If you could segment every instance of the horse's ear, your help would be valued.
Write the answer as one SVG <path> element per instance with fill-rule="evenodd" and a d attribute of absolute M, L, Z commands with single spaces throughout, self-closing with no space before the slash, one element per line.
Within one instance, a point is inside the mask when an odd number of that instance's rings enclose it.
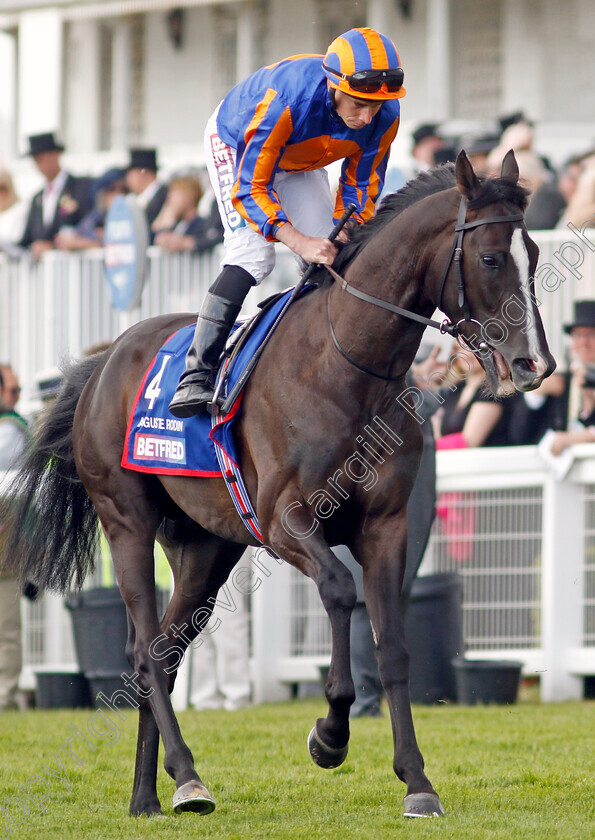
<path fill-rule="evenodd" d="M 510 149 L 503 158 L 500 177 L 513 185 L 518 184 L 519 172 L 518 164 L 514 155 L 514 151 Z"/>
<path fill-rule="evenodd" d="M 469 201 L 473 199 L 477 194 L 481 187 L 480 183 L 464 150 L 461 150 L 456 159 L 455 170 L 457 187 L 460 193 Z"/>

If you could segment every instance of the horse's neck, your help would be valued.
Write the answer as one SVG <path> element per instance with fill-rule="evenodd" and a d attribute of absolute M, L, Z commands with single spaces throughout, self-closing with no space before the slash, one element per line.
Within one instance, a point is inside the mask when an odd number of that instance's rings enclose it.
<path fill-rule="evenodd" d="M 366 369 L 387 377 L 395 378 L 404 375 L 412 363 L 423 333 L 423 326 L 413 320 L 400 316 L 353 296 L 336 284 L 330 293 L 329 310 L 338 341 L 349 357 Z M 374 297 L 418 314 L 429 314 L 433 309 L 424 292 L 423 279 L 425 268 L 421 253 L 411 247 L 411 237 L 399 237 L 394 221 L 385 227 L 362 251 L 343 274 L 350 285 Z"/>

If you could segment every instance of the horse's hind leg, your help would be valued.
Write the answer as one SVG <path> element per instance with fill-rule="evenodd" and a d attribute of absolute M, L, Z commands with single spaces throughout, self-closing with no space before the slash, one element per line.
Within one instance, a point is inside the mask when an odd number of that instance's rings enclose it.
<path fill-rule="evenodd" d="M 132 816 L 162 814 L 161 806 L 157 793 L 157 772 L 159 741 L 159 731 L 149 704 L 146 699 L 139 695 L 137 699 L 139 703 L 139 715 L 137 744 L 133 790 L 129 811 Z M 128 636 L 126 648 L 126 653 L 134 672 L 134 657 L 135 631 L 133 622 L 128 616 Z"/>
<path fill-rule="evenodd" d="M 156 721 L 149 705 L 146 701 L 142 699 L 139 710 L 139 719 L 137 745 L 133 791 L 129 809 L 130 814 L 134 816 L 159 814 L 163 813 L 161 807 L 156 788 L 159 741 L 159 732 Z"/>
<path fill-rule="evenodd" d="M 171 664 L 165 669 L 168 674 L 168 692 L 172 692 L 180 659 L 180 650 L 198 634 L 197 626 L 204 626 L 212 609 L 212 603 L 219 588 L 243 552 L 245 547 L 227 543 L 207 533 L 191 520 L 182 519 L 174 521 L 166 520 L 166 526 L 159 531 L 158 538 L 163 546 L 173 571 L 175 584 L 174 593 L 161 624 L 161 639 L 158 655 L 160 659 Z M 159 735 L 154 716 L 147 702 L 143 701 L 141 708 L 134 789 L 130 809 L 131 813 L 155 813 L 154 802 L 158 802 L 156 792 L 156 781 Z M 174 809 L 177 813 L 188 810 L 204 814 L 209 813 L 216 805 L 198 775 L 179 784 L 175 766 L 171 763 L 166 749 L 165 766 L 168 773 L 175 779 L 178 786 L 174 796 Z"/>
<path fill-rule="evenodd" d="M 147 699 L 164 744 L 167 766 L 179 785 L 191 780 L 198 780 L 191 751 L 183 740 L 169 697 L 169 676 L 165 664 L 153 652 L 162 637 L 157 611 L 154 575 L 154 541 L 160 519 L 159 508 L 150 483 L 145 477 L 132 473 L 124 475 L 115 471 L 108 477 L 98 474 L 88 485 L 97 484 L 98 488 L 91 486 L 88 490 L 102 522 L 110 547 L 118 584 L 130 618 L 134 625 L 134 671 L 139 694 Z M 147 774 L 147 789 L 137 795 L 132 805 L 135 813 L 155 813 L 158 799 L 149 790 L 152 772 Z M 145 727 L 152 758 L 157 748 L 152 724 L 141 712 L 141 727 Z M 143 773 L 142 768 L 136 776 L 139 785 Z M 141 736 L 138 747 L 143 747 L 145 739 Z"/>

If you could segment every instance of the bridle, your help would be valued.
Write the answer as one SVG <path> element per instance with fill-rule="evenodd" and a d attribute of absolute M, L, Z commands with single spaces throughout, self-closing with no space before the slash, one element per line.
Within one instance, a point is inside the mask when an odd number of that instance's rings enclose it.
<path fill-rule="evenodd" d="M 473 323 L 482 328 L 482 324 L 471 316 L 471 311 L 466 293 L 463 266 L 463 240 L 465 231 L 479 226 L 496 223 L 523 221 L 524 214 L 520 213 L 503 216 L 483 218 L 466 223 L 467 201 L 462 195 L 459 207 L 453 243 L 440 281 L 438 301 L 438 308 L 442 310 L 443 299 L 446 282 L 451 266 L 454 262 L 456 273 L 456 279 L 458 294 L 458 304 L 464 316 L 455 325 L 447 318 L 440 322 L 420 315 L 371 295 L 354 287 L 329 266 L 325 267 L 337 282 L 340 288 L 359 299 L 388 311 L 408 318 L 424 325 L 437 329 L 443 334 L 448 334 L 456 338 L 462 338 L 472 351 L 476 350 L 461 333 L 461 325 L 465 323 Z M 364 368 L 354 361 L 341 347 L 336 336 L 328 310 L 328 320 L 332 339 L 338 351 L 348 362 L 363 372 L 384 380 L 391 380 L 391 377 L 386 377 Z"/>

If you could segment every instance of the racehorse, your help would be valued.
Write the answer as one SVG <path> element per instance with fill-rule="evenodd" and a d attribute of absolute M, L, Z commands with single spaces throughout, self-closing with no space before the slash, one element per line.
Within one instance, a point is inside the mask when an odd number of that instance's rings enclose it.
<path fill-rule="evenodd" d="M 512 151 L 506 155 L 499 178 L 478 179 L 463 151 L 454 164 L 425 173 L 385 200 L 375 217 L 357 228 L 334 262 L 333 275 L 294 302 L 276 330 L 246 388 L 236 438 L 246 484 L 260 523 L 265 546 L 315 581 L 331 624 L 332 654 L 326 689 L 328 716 L 318 719 L 308 739 L 309 754 L 320 767 L 336 767 L 346 758 L 349 736 L 349 710 L 355 696 L 350 670 L 349 629 L 356 593 L 352 576 L 330 548 L 345 543 L 363 567 L 367 606 L 375 636 L 380 675 L 390 709 L 394 738 L 394 771 L 406 786 L 404 813 L 409 817 L 444 813 L 441 802 L 426 774 L 414 731 L 408 688 L 409 663 L 398 602 L 405 560 L 407 501 L 420 460 L 419 391 L 404 384 L 424 330 L 437 306 L 448 316 L 440 327 L 470 344 L 485 369 L 487 385 L 496 396 L 536 388 L 554 369 L 531 285 L 539 251 L 522 224 L 528 193 L 518 182 L 518 168 Z M 139 712 L 138 746 L 130 813 L 137 815 L 162 813 L 156 787 L 159 737 L 163 739 L 165 770 L 175 780 L 174 810 L 209 813 L 215 804 L 195 768 L 193 756 L 183 739 L 170 700 L 180 650 L 197 636 L 218 592 L 248 544 L 257 545 L 238 516 L 222 479 L 145 474 L 120 467 L 126 426 L 135 396 L 151 359 L 170 334 L 195 320 L 192 314 L 153 317 L 128 329 L 104 352 L 67 368 L 62 390 L 41 427 L 2 518 L 12 517 L 3 554 L 23 579 L 63 592 L 80 585 L 91 567 L 98 516 L 110 546 L 117 580 L 130 619 L 126 652 L 137 676 Z M 174 592 L 161 623 L 157 615 L 153 560 L 154 539 L 162 544 L 174 574 Z M 159 658 L 152 654 L 154 640 L 161 639 Z"/>

